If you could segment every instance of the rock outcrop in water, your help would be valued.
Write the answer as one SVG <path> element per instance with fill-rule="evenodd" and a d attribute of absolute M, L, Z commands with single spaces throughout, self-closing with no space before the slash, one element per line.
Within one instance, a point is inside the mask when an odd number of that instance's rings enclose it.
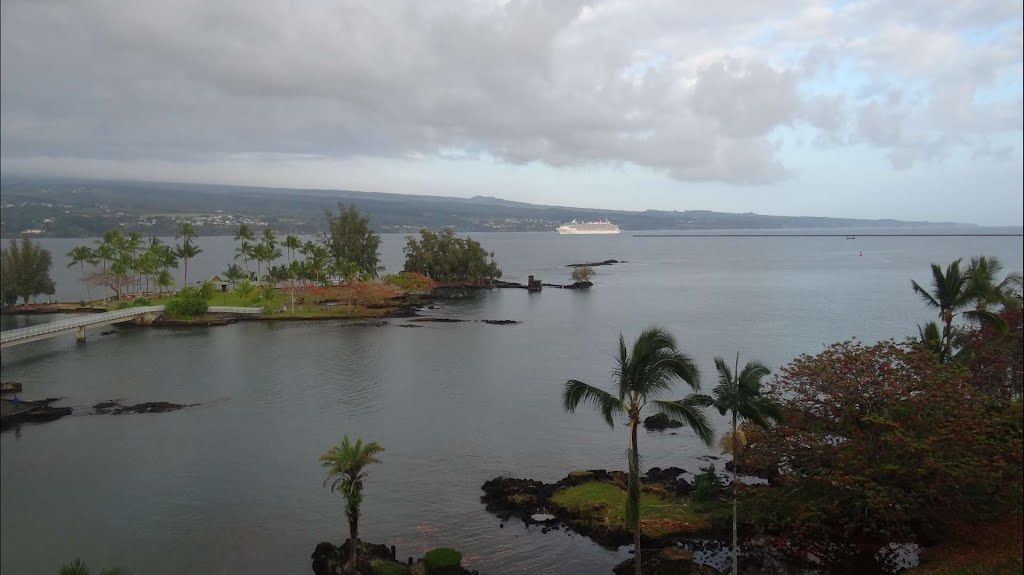
<path fill-rule="evenodd" d="M 167 402 L 146 402 L 128 406 L 122 405 L 117 399 L 99 403 L 93 406 L 95 414 L 110 414 L 115 415 L 149 413 L 162 413 L 176 411 L 188 407 L 193 407 L 200 404 L 178 404 Z"/>
<path fill-rule="evenodd" d="M 651 430 L 658 431 L 670 428 L 678 428 L 683 426 L 682 422 L 669 418 L 669 416 L 663 413 L 658 413 L 644 419 L 643 424 L 646 429 Z"/>

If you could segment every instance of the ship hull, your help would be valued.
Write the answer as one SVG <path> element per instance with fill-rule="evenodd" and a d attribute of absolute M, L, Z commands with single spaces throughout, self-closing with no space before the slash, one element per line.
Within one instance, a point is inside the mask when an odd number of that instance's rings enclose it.
<path fill-rule="evenodd" d="M 620 230 L 616 229 L 608 230 L 566 230 L 561 228 L 556 230 L 559 235 L 610 235 L 619 234 Z"/>

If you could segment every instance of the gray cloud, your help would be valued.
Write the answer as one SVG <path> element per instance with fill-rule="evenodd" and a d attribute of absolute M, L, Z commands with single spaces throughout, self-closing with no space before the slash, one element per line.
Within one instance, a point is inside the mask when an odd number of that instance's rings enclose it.
<path fill-rule="evenodd" d="M 945 3 L 901 3 L 900 10 L 884 11 L 888 3 L 867 1 L 832 10 L 810 0 L 753 1 L 716 3 L 653 1 L 641 7 L 624 0 L 602 2 L 410 3 L 389 2 L 286 3 L 273 0 L 148 2 L 56 1 L 2 3 L 0 79 L 2 155 L 5 159 L 34 157 L 198 161 L 273 155 L 332 158 L 475 154 L 519 164 L 541 162 L 556 166 L 636 164 L 682 180 L 764 185 L 785 178 L 793 171 L 779 159 L 786 130 L 813 130 L 832 146 L 846 140 L 869 143 L 896 157 L 894 165 L 911 166 L 917 157 L 942 157 L 930 148 L 973 144 L 971 138 L 1006 130 L 1005 117 L 1014 110 L 998 102 L 979 103 L 977 93 L 1020 64 L 1020 26 L 992 46 L 965 46 L 955 31 L 1006 25 L 1020 14 L 999 1 L 945 9 Z M 927 105 L 847 93 L 820 84 L 826 75 L 847 90 L 840 75 L 852 67 L 882 83 L 927 82 Z M 805 41 L 811 30 L 820 41 Z"/>

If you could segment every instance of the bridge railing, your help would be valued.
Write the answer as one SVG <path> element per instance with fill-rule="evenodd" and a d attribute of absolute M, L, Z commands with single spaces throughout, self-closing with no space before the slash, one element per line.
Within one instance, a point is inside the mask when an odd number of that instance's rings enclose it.
<path fill-rule="evenodd" d="M 98 314 L 92 314 L 40 324 L 33 326 L 0 332 L 0 341 L 5 342 L 74 329 L 91 325 L 110 323 L 148 313 L 160 313 L 164 311 L 164 306 L 149 306 L 135 307 Z"/>

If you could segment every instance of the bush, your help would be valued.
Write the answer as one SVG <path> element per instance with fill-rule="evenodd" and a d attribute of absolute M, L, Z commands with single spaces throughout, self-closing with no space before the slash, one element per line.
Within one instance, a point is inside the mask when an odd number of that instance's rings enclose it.
<path fill-rule="evenodd" d="M 404 271 L 398 274 L 389 274 L 383 277 L 383 281 L 388 284 L 392 285 L 405 292 L 420 292 L 429 291 L 438 285 L 431 279 L 423 274 L 415 272 L 406 272 Z"/>
<path fill-rule="evenodd" d="M 193 287 L 185 287 L 169 300 L 165 307 L 165 313 L 170 317 L 176 319 L 191 319 L 199 315 L 205 314 L 208 308 L 208 304 L 201 291 Z"/>
<path fill-rule="evenodd" d="M 714 465 L 712 464 L 705 468 L 701 468 L 702 473 L 696 475 L 694 481 L 694 489 L 692 497 L 696 501 L 707 501 L 716 498 L 723 488 L 723 483 L 716 474 Z"/>
<path fill-rule="evenodd" d="M 583 265 L 581 266 L 575 267 L 571 273 L 571 278 L 576 282 L 589 282 L 593 275 L 593 269 L 588 265 Z"/>
<path fill-rule="evenodd" d="M 462 572 L 461 560 L 463 555 L 458 551 L 450 548 L 437 548 L 426 553 L 423 560 L 425 575 L 460 575 Z"/>

